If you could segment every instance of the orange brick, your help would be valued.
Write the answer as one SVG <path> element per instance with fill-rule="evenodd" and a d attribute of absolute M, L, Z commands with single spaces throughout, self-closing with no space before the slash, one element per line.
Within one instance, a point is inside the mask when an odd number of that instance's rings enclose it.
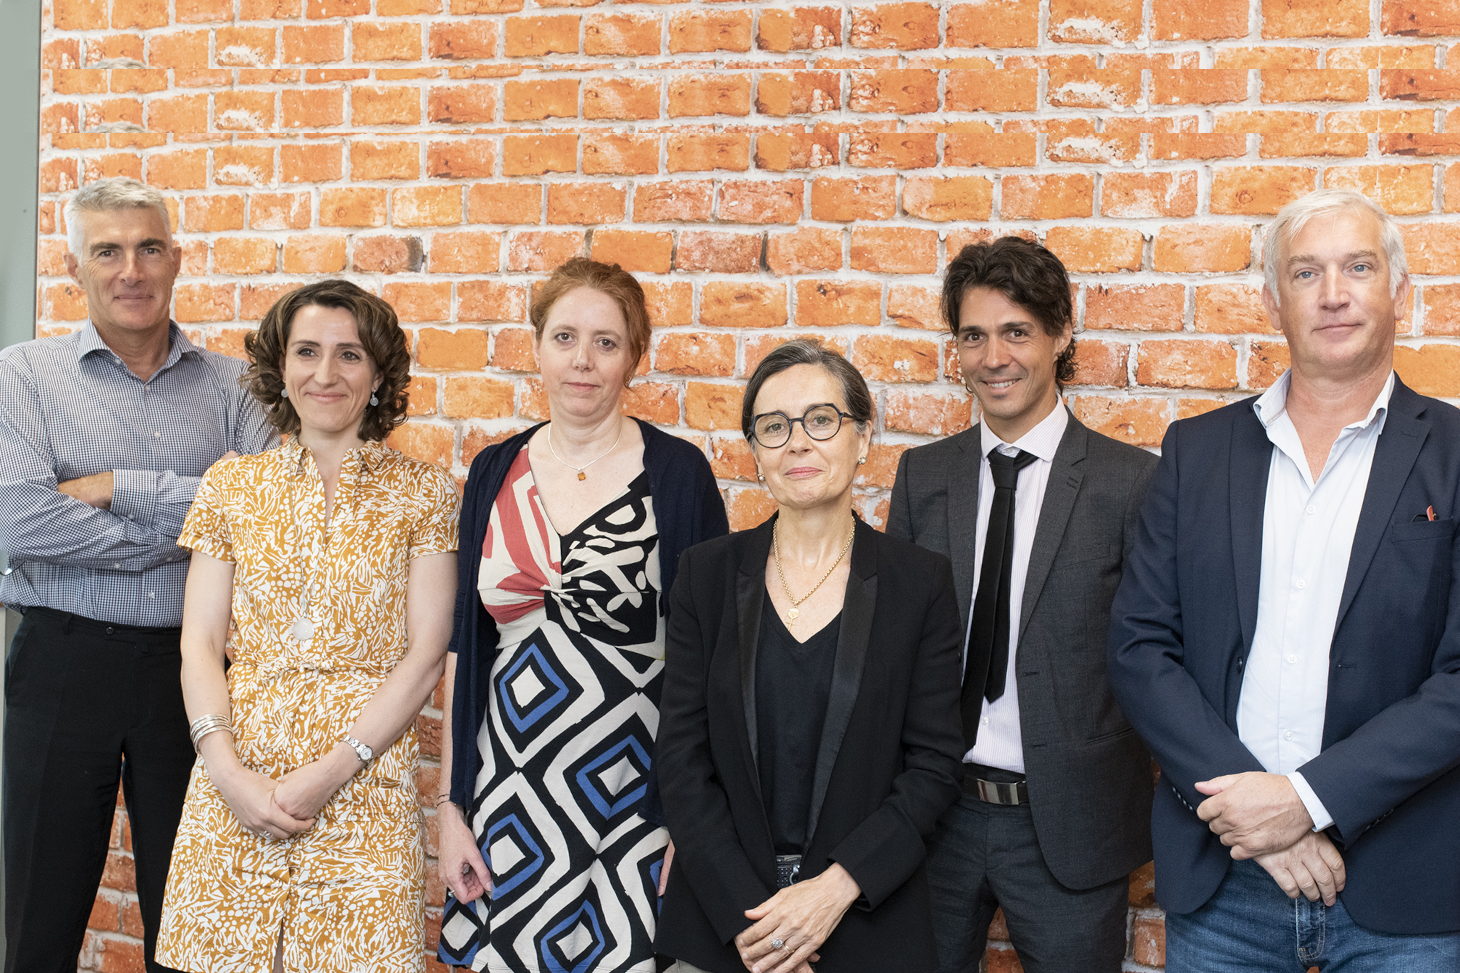
<path fill-rule="evenodd" d="M 515 387 L 512 382 L 478 376 L 460 376 L 445 378 L 443 400 L 446 415 L 459 418 L 499 419 L 513 416 Z"/>
<path fill-rule="evenodd" d="M 420 148 L 418 141 L 377 141 L 353 140 L 351 146 L 351 179 L 358 180 L 419 179 L 420 174 L 419 154 Z"/>
<path fill-rule="evenodd" d="M 47 288 L 44 295 L 49 319 L 56 321 L 82 321 L 88 317 L 88 308 L 85 293 L 78 285 L 68 283 Z"/>
<path fill-rule="evenodd" d="M 1129 346 L 1121 343 L 1097 340 L 1083 336 L 1075 344 L 1075 369 L 1074 385 L 1114 388 L 1127 387 Z"/>
<path fill-rule="evenodd" d="M 1410 274 L 1451 274 L 1456 266 L 1460 264 L 1460 225 L 1452 223 L 1401 224 Z"/>
<path fill-rule="evenodd" d="M 236 314 L 233 285 L 197 284 L 181 284 L 174 289 L 174 305 L 175 319 L 180 323 L 197 323 L 235 320 Z"/>
<path fill-rule="evenodd" d="M 285 273 L 298 274 L 339 272 L 345 268 L 346 256 L 346 236 L 337 234 L 301 234 L 290 236 L 284 244 L 282 268 Z"/>
<path fill-rule="evenodd" d="M 421 239 L 415 236 L 374 235 L 354 238 L 351 265 L 356 272 L 387 274 L 406 272 L 421 272 L 424 268 L 424 254 Z"/>
<path fill-rule="evenodd" d="M 731 530 L 745 530 L 753 528 L 767 521 L 778 508 L 776 503 L 766 490 L 757 487 L 748 489 L 727 491 L 726 508 Z"/>
<path fill-rule="evenodd" d="M 1068 68 L 1050 68 L 1048 72 L 1047 102 L 1050 107 L 1060 107 L 1121 110 L 1133 108 L 1141 95 L 1141 70 L 1090 69 L 1082 67 Z"/>
<path fill-rule="evenodd" d="M 437 401 L 438 380 L 434 377 L 413 375 L 406 390 L 408 397 L 407 416 L 429 416 L 438 414 Z"/>
<path fill-rule="evenodd" d="M 714 196 L 713 184 L 708 181 L 665 181 L 661 182 L 641 182 L 634 186 L 633 218 L 635 222 L 646 223 L 666 222 L 670 223 L 707 221 L 711 218 Z M 797 211 L 792 221 L 799 218 L 799 194 Z M 722 218 L 726 218 L 722 205 Z"/>
<path fill-rule="evenodd" d="M 1295 166 L 1234 167 L 1215 168 L 1212 178 L 1210 212 L 1215 214 L 1269 215 L 1277 213 L 1284 205 L 1295 200 L 1315 188 L 1313 171 L 1305 167 Z"/>
<path fill-rule="evenodd" d="M 800 221 L 803 206 L 804 184 L 800 181 L 739 181 L 727 180 L 720 185 L 718 215 L 721 221 L 744 223 L 795 223 Z"/>
<path fill-rule="evenodd" d="M 667 117 L 684 117 L 721 115 L 744 116 L 749 114 L 751 99 L 751 78 L 749 74 L 691 74 L 673 76 L 668 84 Z"/>
<path fill-rule="evenodd" d="M 490 224 L 535 224 L 540 222 L 542 208 L 543 192 L 541 184 L 518 182 L 504 183 L 476 183 L 471 186 L 468 199 L 469 221 L 473 223 Z"/>
<path fill-rule="evenodd" d="M 504 86 L 503 117 L 509 121 L 536 120 L 552 117 L 578 117 L 578 81 L 571 79 L 552 79 L 540 81 L 507 81 Z"/>
<path fill-rule="evenodd" d="M 282 145 L 280 151 L 281 177 L 284 182 L 302 182 L 311 183 L 336 181 L 342 177 L 342 146 L 337 143 Z"/>
<path fill-rule="evenodd" d="M 413 282 L 386 283 L 382 290 L 382 297 L 396 310 L 401 322 L 441 322 L 450 318 L 451 286 L 448 282 Z"/>
<path fill-rule="evenodd" d="M 355 85 L 351 90 L 352 123 L 356 125 L 372 126 L 381 125 L 415 125 L 421 122 L 421 100 L 419 88 L 398 86 Z"/>
<path fill-rule="evenodd" d="M 1165 942 L 1164 921 L 1161 917 L 1139 915 L 1134 918 L 1132 937 L 1135 961 L 1147 965 L 1165 967 Z"/>
<path fill-rule="evenodd" d="M 1033 111 L 1038 107 L 1039 72 L 1035 70 L 1009 69 L 989 70 L 969 70 L 955 69 L 946 72 L 945 107 L 948 111 L 983 112 L 1010 112 Z"/>
<path fill-rule="evenodd" d="M 1093 216 L 1093 176 L 1082 174 L 1053 174 L 1038 176 L 1006 176 L 1002 178 L 1001 190 L 1002 196 L 1001 217 L 1005 219 L 1052 219 Z"/>
<path fill-rule="evenodd" d="M 736 345 L 734 336 L 727 334 L 696 334 L 672 333 L 661 336 L 655 348 L 653 358 L 655 370 L 674 374 L 700 376 L 733 377 L 736 361 Z"/>
<path fill-rule="evenodd" d="M 813 219 L 837 222 L 850 222 L 861 219 L 884 220 L 892 217 L 895 210 L 896 176 L 872 176 L 858 179 L 817 178 L 811 184 L 811 214 Z"/>
<path fill-rule="evenodd" d="M 691 428 L 710 430 L 719 429 L 738 430 L 744 389 L 742 385 L 698 382 L 688 382 L 685 389 L 685 424 Z"/>
<path fill-rule="evenodd" d="M 1370 32 L 1369 5 L 1367 0 L 1262 0 L 1261 7 L 1262 36 L 1267 39 L 1294 37 L 1364 37 Z"/>
<path fill-rule="evenodd" d="M 1432 133 L 1434 129 L 1434 111 L 1418 109 L 1414 110 L 1354 111 L 1334 112 L 1326 113 L 1324 127 L 1327 132 L 1340 133 L 1344 132 L 1359 133 L 1379 132 L 1384 133 Z"/>
<path fill-rule="evenodd" d="M 1185 287 L 1180 284 L 1156 284 L 1152 285 L 1107 285 L 1091 286 L 1086 289 L 1084 327 L 1088 330 L 1176 331 L 1182 330 L 1185 300 Z"/>
<path fill-rule="evenodd" d="M 508 57 L 540 57 L 552 54 L 574 54 L 578 52 L 580 17 L 573 15 L 508 17 L 505 24 L 505 52 Z"/>
<path fill-rule="evenodd" d="M 1183 218 L 1195 215 L 1197 200 L 1197 177 L 1195 172 L 1126 173 L 1122 172 L 1108 172 L 1103 176 L 1101 194 L 1101 210 L 1104 216 L 1120 218 Z"/>
<path fill-rule="evenodd" d="M 635 384 L 625 391 L 622 402 L 623 413 L 660 425 L 676 425 L 680 422 L 679 391 L 677 385 L 666 383 L 641 382 Z"/>
<path fill-rule="evenodd" d="M 875 282 L 861 281 L 801 280 L 796 282 L 796 326 L 804 328 L 820 328 L 846 325 L 877 326 L 881 320 L 881 285 Z"/>
<path fill-rule="evenodd" d="M 261 187 L 272 181 L 274 172 L 274 149 L 265 147 L 231 146 L 220 146 L 213 150 L 214 185 L 241 185 Z"/>
<path fill-rule="evenodd" d="M 496 161 L 495 143 L 489 139 L 461 139 L 446 141 L 433 141 L 427 144 L 426 174 L 433 178 L 479 179 L 491 177 L 495 173 Z"/>
<path fill-rule="evenodd" d="M 788 322 L 787 294 L 784 284 L 772 283 L 712 281 L 704 284 L 701 292 L 699 322 L 704 327 L 764 328 L 782 326 Z"/>
<path fill-rule="evenodd" d="M 786 276 L 818 271 L 841 270 L 843 263 L 842 231 L 812 227 L 804 227 L 790 232 L 769 235 L 766 250 L 766 260 L 769 271 L 778 276 Z"/>
<path fill-rule="evenodd" d="M 753 273 L 760 269 L 762 246 L 762 235 L 758 233 L 734 233 L 685 230 L 680 232 L 674 259 L 675 267 L 684 272 L 706 271 L 717 273 Z"/>
<path fill-rule="evenodd" d="M 428 44 L 429 57 L 433 59 L 484 59 L 494 57 L 497 49 L 497 26 L 495 22 L 486 20 L 431 23 Z"/>
<path fill-rule="evenodd" d="M 1142 11 L 1140 0 L 1051 0 L 1048 31 L 1048 37 L 1052 40 L 1066 43 L 1123 45 L 1134 41 L 1141 35 Z"/>
<path fill-rule="evenodd" d="M 321 226 L 376 227 L 385 225 L 387 194 L 384 189 L 368 188 L 326 188 L 321 195 L 319 220 Z"/>
<path fill-rule="evenodd" d="M 1156 105 L 1187 104 L 1201 105 L 1244 101 L 1248 92 L 1248 72 L 1244 70 L 1215 69 L 1153 69 L 1151 73 L 1152 103 Z"/>
<path fill-rule="evenodd" d="M 1342 70 L 1326 68 L 1321 70 L 1289 69 L 1262 70 L 1260 74 L 1262 89 L 1261 100 L 1265 103 L 1330 101 L 1364 101 L 1368 93 L 1368 78 L 1366 70 Z"/>
<path fill-rule="evenodd" d="M 679 134 L 669 136 L 666 148 L 666 171 L 670 172 L 719 170 L 744 171 L 749 168 L 750 138 L 748 134 Z"/>
<path fill-rule="evenodd" d="M 142 174 L 142 159 L 135 153 L 112 153 L 107 155 L 85 160 L 86 181 L 90 182 L 98 179 L 122 176 L 139 179 Z"/>
<path fill-rule="evenodd" d="M 394 22 L 378 23 L 365 22 L 352 24 L 352 62 L 358 64 L 363 62 L 400 60 L 405 61 L 416 61 L 421 59 L 422 52 L 421 29 L 419 24 Z"/>
<path fill-rule="evenodd" d="M 148 104 L 146 112 L 146 126 L 151 131 L 174 133 L 208 132 L 208 96 L 203 94 L 154 99 Z M 59 131 L 75 131 L 77 127 L 75 120 L 75 105 L 63 106 L 71 109 L 71 125 Z"/>
<path fill-rule="evenodd" d="M 1137 354 L 1136 378 L 1139 384 L 1150 387 L 1220 389 L 1237 388 L 1236 367 L 1236 349 L 1225 340 L 1208 341 L 1193 339 L 1152 339 L 1141 342 Z"/>
<path fill-rule="evenodd" d="M 756 110 L 759 114 L 778 117 L 840 110 L 841 72 L 804 70 L 791 72 L 765 72 L 760 75 L 756 90 Z"/>
<path fill-rule="evenodd" d="M 1097 395 L 1081 395 L 1074 398 L 1071 408 L 1077 418 L 1083 423 L 1098 432 L 1137 446 L 1159 446 L 1169 423 L 1168 405 L 1165 399 L 1146 397 L 1133 398 Z"/>
<path fill-rule="evenodd" d="M 592 234 L 591 255 L 594 260 L 611 264 L 616 263 L 631 272 L 666 273 L 671 269 L 673 249 L 673 238 L 670 232 L 650 232 L 626 230 L 598 230 Z"/>
<path fill-rule="evenodd" d="M 495 274 L 500 270 L 501 233 L 493 232 L 468 231 L 436 233 L 431 237 L 430 273 Z"/>
<path fill-rule="evenodd" d="M 407 16 L 442 13 L 443 7 L 442 0 L 379 0 L 376 11 L 377 15 L 382 17 L 393 16 Z"/>
<path fill-rule="evenodd" d="M 370 0 L 307 0 L 306 15 L 309 19 L 330 19 L 338 17 L 361 16 L 370 15 Z"/>
<path fill-rule="evenodd" d="M 875 70 L 877 71 L 851 71 L 850 108 L 858 112 L 912 114 L 935 111 L 938 107 L 938 72 L 929 70 Z"/>
<path fill-rule="evenodd" d="M 1002 48 L 1034 47 L 1038 45 L 1039 27 L 1039 4 L 1033 0 L 990 0 L 982 3 L 959 3 L 948 7 L 946 46 L 950 48 L 972 48 L 979 47 Z"/>
<path fill-rule="evenodd" d="M 883 273 L 929 274 L 938 271 L 938 231 L 901 227 L 873 227 L 859 226 L 852 229 L 850 256 L 852 269 Z"/>
<path fill-rule="evenodd" d="M 1140 270 L 1142 260 L 1143 240 L 1140 231 L 1120 228 L 1071 226 L 1059 226 L 1049 229 L 1044 245 L 1060 259 L 1069 271 L 1079 273 L 1110 273 L 1122 270 Z"/>
<path fill-rule="evenodd" d="M 659 117 L 660 87 L 658 79 L 607 76 L 590 78 L 584 85 L 583 96 L 583 119 L 653 119 Z"/>
<path fill-rule="evenodd" d="M 519 231 L 511 237 L 508 254 L 508 269 L 515 271 L 551 271 L 570 258 L 584 255 L 584 236 L 582 232 L 544 231 Z"/>
<path fill-rule="evenodd" d="M 597 224 L 622 222 L 625 216 L 626 191 L 623 187 L 600 183 L 557 183 L 549 185 L 547 195 L 547 223 L 560 223 Z"/>
<path fill-rule="evenodd" d="M 336 62 L 344 59 L 345 35 L 345 24 L 327 24 L 323 25 L 283 26 L 282 63 L 287 64 L 315 64 Z M 156 50 L 156 39 L 152 49 Z"/>
<path fill-rule="evenodd" d="M 716 478 L 754 481 L 756 477 L 756 466 L 751 448 L 742 437 L 733 435 L 722 437 L 715 437 L 712 441 L 711 469 Z"/>
<path fill-rule="evenodd" d="M 656 283 L 651 281 L 643 283 L 646 304 L 652 328 L 686 326 L 693 323 L 693 285 L 686 281 Z"/>
<path fill-rule="evenodd" d="M 457 286 L 458 308 L 457 318 L 459 322 L 516 322 L 525 321 L 527 314 L 526 288 L 497 281 L 462 281 Z"/>
<path fill-rule="evenodd" d="M 1261 298 L 1260 286 L 1241 284 L 1213 284 L 1198 286 L 1196 290 L 1194 325 L 1197 332 L 1232 334 L 1255 333 L 1275 333 Z"/>
<path fill-rule="evenodd" d="M 792 9 L 765 9 L 761 11 L 758 23 L 757 46 L 762 50 L 784 53 L 794 50 L 809 50 L 840 46 L 842 19 L 840 7 L 797 7 Z"/>
<path fill-rule="evenodd" d="M 595 14 L 587 17 L 584 29 L 583 53 L 593 56 L 638 56 L 659 54 L 661 49 L 661 17 L 656 14 Z"/>
<path fill-rule="evenodd" d="M 880 336 L 862 336 L 855 341 L 851 360 L 868 379 L 875 381 L 904 382 L 931 382 L 938 378 L 940 358 L 937 346 L 933 341 L 919 338 L 899 338 Z"/>
<path fill-rule="evenodd" d="M 246 238 L 226 237 L 216 240 L 213 250 L 213 267 L 216 272 L 224 274 L 245 275 L 274 272 L 277 258 L 275 241 L 268 238 Z"/>
<path fill-rule="evenodd" d="M 109 26 L 107 4 L 101 0 L 56 0 L 52 11 L 53 25 L 56 30 L 75 30 L 104 29 Z"/>
<path fill-rule="evenodd" d="M 1153 5 L 1152 36 L 1160 40 L 1212 40 L 1247 36 L 1249 29 L 1249 3 L 1245 0 L 1209 0 L 1203 3 L 1167 3 Z"/>
<path fill-rule="evenodd" d="M 450 468 L 454 441 L 454 430 L 449 425 L 440 425 L 416 421 L 398 427 L 386 438 L 386 445 L 414 459 L 444 467 Z M 318 0 L 310 0 L 311 7 Z"/>
<path fill-rule="evenodd" d="M 1354 189 L 1377 201 L 1390 215 L 1409 215 L 1432 212 L 1433 206 L 1433 185 L 1434 167 L 1430 165 L 1393 165 L 1379 166 L 1331 167 L 1324 170 L 1325 187 Z"/>
<path fill-rule="evenodd" d="M 1384 0 L 1381 12 L 1381 30 L 1387 35 L 1449 37 L 1460 33 L 1460 13 L 1450 5 L 1424 3 L 1413 0 Z"/>
<path fill-rule="evenodd" d="M 577 136 L 569 134 L 559 135 L 510 135 L 505 137 L 503 143 L 503 176 L 537 175 L 549 172 L 575 172 L 577 168 Z"/>
<path fill-rule="evenodd" d="M 887 404 L 884 420 L 885 428 L 889 431 L 905 432 L 933 436 L 946 436 L 969 428 L 971 421 L 971 400 L 963 396 L 953 396 L 943 392 L 924 392 L 905 389 L 891 389 L 887 394 Z"/>
<path fill-rule="evenodd" d="M 447 185 L 443 186 L 418 186 L 395 189 L 392 194 L 392 223 L 397 226 L 439 226 L 459 224 L 462 219 L 462 190 L 460 186 Z"/>
<path fill-rule="evenodd" d="M 497 100 L 495 88 L 490 83 L 429 88 L 427 95 L 427 117 L 430 122 L 471 123 L 495 121 L 497 112 Z"/>
<path fill-rule="evenodd" d="M 642 136 L 596 133 L 583 144 L 582 172 L 588 174 L 644 175 L 657 172 L 659 165 L 659 139 L 655 136 Z"/>
<path fill-rule="evenodd" d="M 339 89 L 292 89 L 286 88 L 281 93 L 282 115 L 282 125 L 286 128 L 320 128 L 343 124 L 343 91 Z"/>
<path fill-rule="evenodd" d="M 112 29 L 164 27 L 169 25 L 168 6 L 165 0 L 113 0 L 110 25 Z"/>
<path fill-rule="evenodd" d="M 1311 48 L 1262 45 L 1261 46 L 1222 48 L 1216 54 L 1214 66 L 1219 69 L 1317 69 L 1319 51 Z M 1328 67 L 1337 67 L 1331 63 Z"/>
<path fill-rule="evenodd" d="M 885 49 L 901 51 L 938 47 L 939 39 L 939 11 L 934 5 L 926 3 L 890 3 L 853 6 L 850 42 L 853 47 Z"/>
<path fill-rule="evenodd" d="M 973 133 L 951 133 L 945 136 L 944 163 L 951 166 L 979 166 L 1000 167 L 1031 166 L 1035 164 L 1037 152 L 1036 135 L 1017 133 L 1012 134 L 1000 133 L 983 134 Z"/>
<path fill-rule="evenodd" d="M 696 10 L 672 14 L 669 20 L 669 53 L 710 52 L 715 51 L 748 52 L 751 46 L 752 15 L 750 10 Z"/>
<path fill-rule="evenodd" d="M 262 131 L 272 129 L 275 123 L 275 99 L 272 92 L 250 91 L 224 91 L 214 96 L 214 125 L 219 130 Z"/>
<path fill-rule="evenodd" d="M 1248 360 L 1244 387 L 1249 390 L 1258 391 L 1270 388 L 1290 365 L 1290 354 L 1285 340 L 1278 339 L 1273 341 L 1254 340 L 1250 342 Z"/>
<path fill-rule="evenodd" d="M 837 164 L 839 160 L 838 135 L 834 132 L 821 131 L 778 134 L 763 133 L 756 137 L 755 165 L 762 170 L 783 172 L 788 170 L 814 168 Z"/>
<path fill-rule="evenodd" d="M 184 228 L 191 232 L 212 232 L 243 229 L 244 223 L 245 199 L 242 195 L 225 194 L 217 195 L 188 197 L 185 202 Z"/>
<path fill-rule="evenodd" d="M 1160 272 L 1191 273 L 1195 272 L 1218 273 L 1240 272 L 1252 266 L 1252 232 L 1249 227 L 1229 225 L 1207 225 L 1186 223 L 1162 227 L 1156 236 L 1153 254 L 1153 269 Z"/>
<path fill-rule="evenodd" d="M 535 336 L 532 328 L 506 328 L 497 332 L 493 341 L 491 363 L 493 367 L 505 370 L 533 372 L 537 371 L 534 351 L 535 345 Z"/>
<path fill-rule="evenodd" d="M 907 284 L 892 284 L 888 286 L 887 317 L 899 327 L 930 331 L 943 331 L 947 325 L 942 319 L 939 304 L 940 293 L 937 289 Z"/>
<path fill-rule="evenodd" d="M 286 294 L 298 288 L 300 283 L 286 284 L 243 284 L 240 288 L 240 305 L 239 320 L 244 321 L 260 321 L 271 306 Z"/>
<path fill-rule="evenodd" d="M 904 170 L 937 166 L 937 135 L 933 133 L 854 133 L 849 138 L 848 163 L 857 168 L 894 168 Z"/>

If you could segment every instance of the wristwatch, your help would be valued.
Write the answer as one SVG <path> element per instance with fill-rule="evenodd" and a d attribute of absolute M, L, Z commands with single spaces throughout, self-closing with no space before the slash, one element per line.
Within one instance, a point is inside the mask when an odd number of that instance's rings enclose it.
<path fill-rule="evenodd" d="M 344 742 L 353 749 L 360 760 L 363 764 L 367 764 L 372 760 L 374 755 L 372 750 L 369 746 L 358 740 L 348 735 L 344 737 Z"/>

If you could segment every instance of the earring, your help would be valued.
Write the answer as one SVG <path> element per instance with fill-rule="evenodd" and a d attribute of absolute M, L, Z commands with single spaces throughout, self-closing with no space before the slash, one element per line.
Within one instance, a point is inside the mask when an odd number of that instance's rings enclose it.
<path fill-rule="evenodd" d="M 976 394 L 973 388 L 969 386 L 966 380 L 961 383 L 965 389 L 971 396 Z"/>
<path fill-rule="evenodd" d="M 379 401 L 377 396 L 373 391 L 369 401 L 370 406 L 374 407 L 379 405 Z"/>
<path fill-rule="evenodd" d="M 865 465 L 867 461 L 867 456 L 861 456 L 858 461 L 858 465 Z"/>
<path fill-rule="evenodd" d="M 284 399 L 288 399 L 289 395 L 288 394 L 287 387 L 281 389 L 280 397 Z"/>
<path fill-rule="evenodd" d="M 761 473 L 757 471 L 757 480 L 763 482 L 765 481 L 765 476 Z"/>

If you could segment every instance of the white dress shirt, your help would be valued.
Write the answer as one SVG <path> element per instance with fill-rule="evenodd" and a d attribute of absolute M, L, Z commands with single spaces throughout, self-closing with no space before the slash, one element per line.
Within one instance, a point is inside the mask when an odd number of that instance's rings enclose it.
<path fill-rule="evenodd" d="M 1317 481 L 1313 481 L 1300 439 L 1285 407 L 1291 372 L 1286 372 L 1253 406 L 1274 447 L 1269 468 L 1263 523 L 1258 610 L 1252 648 L 1247 660 L 1237 714 L 1239 738 L 1269 773 L 1288 775 L 1319 831 L 1332 824 L 1331 816 L 1297 769 L 1321 752 L 1329 674 L 1329 654 L 1352 547 L 1375 452 L 1395 380 L 1392 373 L 1364 419 L 1344 427 L 1332 447 Z"/>
<path fill-rule="evenodd" d="M 1008 456 L 1022 450 L 1038 458 L 1019 472 L 1016 494 L 1012 568 L 1010 582 L 1010 608 L 1009 653 L 1004 694 L 992 703 L 984 699 L 976 743 L 963 760 L 1022 774 L 1024 769 L 1015 664 L 1023 594 L 1032 547 L 1052 462 L 1068 421 L 1068 413 L 1062 402 L 1058 402 L 1052 412 L 1014 444 L 1004 443 L 984 422 L 981 426 L 981 458 L 979 464 L 978 510 L 975 543 L 973 597 L 976 601 L 985 543 L 995 488 L 987 456 L 995 447 Z M 968 639 L 965 632 L 965 665 Z"/>

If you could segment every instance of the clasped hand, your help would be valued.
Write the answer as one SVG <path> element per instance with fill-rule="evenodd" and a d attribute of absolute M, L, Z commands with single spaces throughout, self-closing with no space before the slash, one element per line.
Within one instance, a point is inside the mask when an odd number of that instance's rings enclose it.
<path fill-rule="evenodd" d="M 735 942 L 743 963 L 751 973 L 809 973 L 808 963 L 819 961 L 817 950 L 835 928 L 846 911 L 861 893 L 859 885 L 840 864 L 833 863 L 826 871 L 815 877 L 779 890 L 762 904 L 744 913 L 754 923 L 737 936 Z"/>
<path fill-rule="evenodd" d="M 315 824 L 314 812 L 300 818 L 279 805 L 276 795 L 282 783 L 244 766 L 240 766 L 224 780 L 215 780 L 221 794 L 244 829 L 258 835 L 278 839 L 307 830 Z"/>

